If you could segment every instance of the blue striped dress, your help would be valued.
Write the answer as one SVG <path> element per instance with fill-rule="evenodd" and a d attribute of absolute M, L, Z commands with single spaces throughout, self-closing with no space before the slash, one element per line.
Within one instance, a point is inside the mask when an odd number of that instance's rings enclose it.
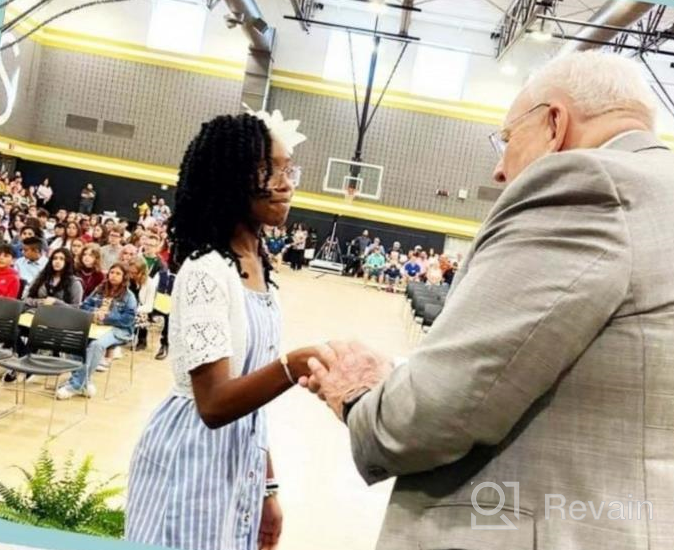
<path fill-rule="evenodd" d="M 186 550 L 257 550 L 257 544 L 266 479 L 268 442 L 265 411 L 261 409 L 235 422 L 216 430 L 209 429 L 200 418 L 194 400 L 183 396 L 172 395 L 162 403 L 154 413 L 137 446 L 131 463 L 126 518 L 126 539 L 132 542 L 158 545 Z M 245 289 L 244 294 L 248 325 L 247 352 L 242 376 L 277 359 L 280 339 L 280 311 L 271 293 L 260 293 Z"/>

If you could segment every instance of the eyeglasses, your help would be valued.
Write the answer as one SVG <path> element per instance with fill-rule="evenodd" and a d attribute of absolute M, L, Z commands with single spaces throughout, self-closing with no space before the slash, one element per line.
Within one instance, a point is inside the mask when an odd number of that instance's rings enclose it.
<path fill-rule="evenodd" d="M 301 175 L 301 167 L 294 164 L 289 164 L 282 168 L 274 167 L 268 183 L 269 188 L 279 188 L 284 175 L 288 180 L 293 188 L 297 188 L 299 184 Z M 259 172 L 262 180 L 265 179 L 267 172 L 265 168 L 260 168 Z"/>
<path fill-rule="evenodd" d="M 541 107 L 550 107 L 550 103 L 539 103 L 512 121 L 505 127 L 495 132 L 491 133 L 488 137 L 493 149 L 499 157 L 503 156 L 506 148 L 510 140 L 514 126 L 522 121 L 528 116 L 533 113 Z"/>

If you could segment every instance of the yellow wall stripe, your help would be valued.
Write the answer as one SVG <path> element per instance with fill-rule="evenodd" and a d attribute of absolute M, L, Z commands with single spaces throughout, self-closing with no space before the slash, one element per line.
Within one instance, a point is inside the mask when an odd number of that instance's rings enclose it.
<path fill-rule="evenodd" d="M 377 221 L 410 228 L 432 231 L 460 237 L 472 238 L 480 226 L 479 222 L 362 202 L 348 203 L 342 199 L 299 191 L 293 199 L 293 207 L 326 213 L 343 215 L 365 220 Z M 101 156 L 69 150 L 28 143 L 0 136 L 0 152 L 27 160 L 151 182 L 175 187 L 177 179 L 177 169 L 169 167 L 139 163 L 117 158 Z"/>

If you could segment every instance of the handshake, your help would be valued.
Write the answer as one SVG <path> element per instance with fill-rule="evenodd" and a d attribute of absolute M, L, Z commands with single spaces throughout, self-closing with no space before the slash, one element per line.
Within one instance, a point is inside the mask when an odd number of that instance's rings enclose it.
<path fill-rule="evenodd" d="M 332 341 L 324 345 L 298 349 L 288 354 L 288 366 L 294 379 L 301 386 L 315 394 L 328 405 L 339 418 L 343 420 L 344 405 L 353 399 L 362 395 L 388 377 L 393 368 L 393 361 L 370 349 L 356 341 L 345 342 L 341 341 Z"/>

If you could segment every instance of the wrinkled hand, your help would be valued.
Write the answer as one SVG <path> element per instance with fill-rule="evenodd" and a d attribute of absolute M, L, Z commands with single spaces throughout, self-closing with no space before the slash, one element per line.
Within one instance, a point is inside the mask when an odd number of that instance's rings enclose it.
<path fill-rule="evenodd" d="M 317 348 L 318 355 L 308 360 L 308 365 L 312 372 L 311 376 L 301 378 L 299 384 L 317 395 L 320 399 L 324 400 L 337 416 L 342 419 L 343 403 L 351 396 L 365 389 L 370 389 L 388 377 L 393 367 L 392 360 L 370 349 L 357 341 L 345 342 L 336 341 Z"/>
<path fill-rule="evenodd" d="M 273 550 L 277 548 L 282 530 L 283 517 L 280 505 L 276 497 L 272 496 L 264 499 L 261 521 L 258 539 L 258 548 L 261 550 Z"/>

